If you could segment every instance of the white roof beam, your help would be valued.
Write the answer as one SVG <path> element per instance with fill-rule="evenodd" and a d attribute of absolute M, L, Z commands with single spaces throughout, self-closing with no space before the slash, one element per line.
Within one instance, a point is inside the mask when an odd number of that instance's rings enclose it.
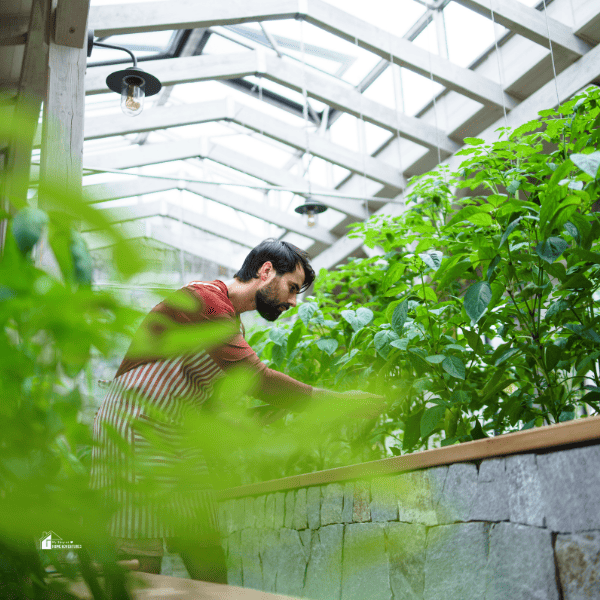
<path fill-rule="evenodd" d="M 238 270 L 240 265 L 234 265 L 228 254 L 212 249 L 200 241 L 189 240 L 174 232 L 164 227 L 153 226 L 148 222 L 127 223 L 126 226 L 121 228 L 121 235 L 127 239 L 141 239 L 152 240 L 229 268 L 233 270 Z M 89 250 L 95 250 L 112 246 L 115 242 L 100 233 L 91 232 L 84 234 Z"/>
<path fill-rule="evenodd" d="M 142 178 L 138 178 L 124 183 L 114 182 L 106 184 L 95 184 L 84 186 L 84 193 L 90 202 L 96 203 L 174 189 L 183 189 L 223 205 L 260 219 L 327 245 L 334 243 L 338 238 L 329 232 L 326 228 L 317 226 L 310 228 L 304 225 L 302 219 L 283 211 L 252 200 L 246 197 L 232 192 L 221 186 L 202 183 L 182 182 L 180 186 L 177 181 Z"/>
<path fill-rule="evenodd" d="M 185 189 L 190 192 L 245 213 L 251 215 L 308 238 L 329 245 L 335 243 L 338 238 L 329 232 L 326 228 L 318 226 L 310 228 L 304 224 L 302 219 L 283 211 L 249 199 L 243 196 L 234 193 L 222 187 L 208 184 L 187 182 Z"/>
<path fill-rule="evenodd" d="M 586 42 L 574 35 L 572 29 L 560 22 L 546 15 L 541 11 L 529 7 L 516 0 L 454 0 L 460 4 L 487 18 L 491 18 L 491 12 L 493 8 L 494 20 L 498 23 L 516 33 L 536 43 L 548 48 L 550 39 L 553 49 L 560 49 L 582 57 L 591 47 Z"/>
<path fill-rule="evenodd" d="M 379 56 L 433 79 L 447 87 L 487 105 L 506 106 L 510 108 L 516 104 L 515 99 L 503 92 L 500 85 L 477 74 L 443 59 L 356 17 L 319 0 L 249 0 L 233 3 L 199 3 L 192 0 L 179 0 L 175 2 L 154 2 L 141 4 L 125 4 L 107 7 L 93 7 L 90 14 L 90 22 L 98 35 L 135 32 L 228 25 L 248 22 L 286 19 L 303 17 L 312 24 L 359 45 Z"/>
<path fill-rule="evenodd" d="M 110 221 L 114 223 L 143 219 L 156 216 L 167 217 L 183 223 L 194 228 L 211 233 L 219 237 L 230 240 L 247 247 L 252 248 L 259 244 L 263 239 L 249 232 L 228 225 L 194 211 L 177 206 L 170 202 L 156 201 L 154 202 L 137 204 L 125 207 L 102 209 L 102 212 L 106 212 Z"/>
<path fill-rule="evenodd" d="M 160 107 L 146 111 L 135 119 L 122 115 L 113 116 L 109 120 L 104 117 L 91 118 L 86 121 L 85 132 L 85 139 L 95 139 L 138 132 L 152 131 L 160 129 L 221 120 L 229 120 L 299 150 L 306 150 L 306 131 L 274 118 L 266 114 L 228 99 L 178 106 L 177 109 Z M 401 189 L 405 188 L 405 181 L 398 169 L 376 158 L 358 153 L 336 144 L 317 134 L 309 133 L 309 145 L 311 154 L 385 185 Z"/>
<path fill-rule="evenodd" d="M 201 56 L 153 61 L 151 72 L 166 85 L 189 82 L 242 77 L 248 75 L 260 75 L 275 82 L 300 92 L 305 82 L 307 94 L 335 108 L 363 118 L 367 121 L 431 149 L 438 148 L 445 154 L 451 154 L 461 147 L 445 135 L 443 131 L 414 117 L 410 117 L 365 97 L 351 85 L 345 85 L 331 78 L 304 71 L 301 66 L 274 56 L 267 56 L 262 50 L 229 55 Z M 114 67 L 94 67 L 89 69 L 86 81 L 86 94 L 109 93 L 104 80 Z"/>
<path fill-rule="evenodd" d="M 86 198 L 92 203 L 96 203 L 125 198 L 166 191 L 179 188 L 178 181 L 166 179 L 162 180 L 153 178 L 136 178 L 133 180 L 123 180 L 107 183 L 84 185 L 83 192 Z"/>
<path fill-rule="evenodd" d="M 307 180 L 283 170 L 272 167 L 259 160 L 214 143 L 208 144 L 204 140 L 190 139 L 165 143 L 140 146 L 132 146 L 122 149 L 84 157 L 84 169 L 119 170 L 198 157 L 206 158 L 275 185 L 294 189 L 306 194 L 310 192 L 325 204 L 346 214 L 362 219 L 368 216 L 360 201 L 334 198 L 319 195 L 319 192 L 331 193 L 336 191 L 316 185 L 309 186 Z"/>

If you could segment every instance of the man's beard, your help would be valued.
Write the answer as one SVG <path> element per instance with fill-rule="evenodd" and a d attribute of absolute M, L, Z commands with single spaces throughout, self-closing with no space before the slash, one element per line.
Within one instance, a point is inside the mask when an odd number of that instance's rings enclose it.
<path fill-rule="evenodd" d="M 256 308 L 261 317 L 269 321 L 275 321 L 281 314 L 285 310 L 290 306 L 277 301 L 275 280 L 274 280 L 263 289 L 257 291 L 255 296 Z"/>

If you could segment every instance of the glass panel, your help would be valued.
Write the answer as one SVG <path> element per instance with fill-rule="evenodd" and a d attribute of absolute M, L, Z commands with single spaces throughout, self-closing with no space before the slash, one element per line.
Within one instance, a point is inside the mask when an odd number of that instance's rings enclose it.
<path fill-rule="evenodd" d="M 473 63 L 478 57 L 495 43 L 494 26 L 492 20 L 476 13 L 455 2 L 451 2 L 444 8 L 444 18 L 445 22 L 449 57 L 452 62 L 461 66 L 466 67 Z M 496 36 L 499 40 L 508 30 L 496 24 Z"/>

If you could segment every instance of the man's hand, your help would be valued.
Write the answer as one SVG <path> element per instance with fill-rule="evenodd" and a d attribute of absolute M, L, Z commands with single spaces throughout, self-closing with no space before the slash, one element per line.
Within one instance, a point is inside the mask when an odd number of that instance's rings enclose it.
<path fill-rule="evenodd" d="M 379 417 L 386 407 L 386 402 L 385 397 L 378 395 L 358 390 L 353 390 L 341 393 L 315 388 L 313 396 L 325 405 L 334 407 L 336 412 L 342 416 L 347 417 L 366 419 L 373 419 Z"/>
<path fill-rule="evenodd" d="M 372 419 L 379 417 L 386 407 L 386 401 L 384 396 L 382 396 L 358 390 L 351 390 L 342 394 L 345 398 L 348 408 L 350 409 L 349 416 L 357 418 Z"/>

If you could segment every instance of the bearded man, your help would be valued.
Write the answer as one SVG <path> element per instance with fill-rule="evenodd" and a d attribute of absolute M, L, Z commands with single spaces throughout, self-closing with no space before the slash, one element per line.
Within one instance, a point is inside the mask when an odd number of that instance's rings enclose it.
<path fill-rule="evenodd" d="M 191 455 L 181 439 L 181 425 L 190 411 L 201 411 L 207 407 L 216 381 L 233 367 L 242 366 L 251 371 L 257 380 L 255 396 L 279 409 L 300 410 L 316 398 L 331 395 L 266 367 L 246 342 L 239 314 L 256 309 L 266 320 L 274 321 L 288 308 L 296 306 L 297 294 L 309 287 L 316 278 L 306 252 L 287 242 L 269 239 L 252 249 L 232 281 L 192 282 L 177 292 L 175 297 L 156 305 L 142 323 L 95 417 L 91 486 L 104 492 L 118 508 L 111 521 L 109 534 L 115 540 L 118 558 L 127 560 L 138 559 L 141 571 L 160 573 L 164 544 L 172 551 L 180 554 L 191 578 L 226 584 L 225 556 L 220 544 L 219 526 L 213 490 L 207 485 L 181 491 L 177 486 L 177 468 L 184 459 L 193 465 L 196 475 L 209 472 L 202 450 Z M 199 350 L 169 353 L 161 349 L 161 341 L 169 331 L 200 331 L 191 328 L 219 321 L 227 323 L 235 330 L 222 344 Z M 145 499 L 140 483 L 158 478 L 170 492 L 158 498 Z M 151 443 L 152 435 L 141 435 L 140 425 L 164 441 L 162 446 Z M 167 513 L 181 517 L 184 532 L 166 518 Z M 338 400 L 357 399 L 357 392 L 334 395 Z M 129 446 L 130 452 L 123 452 L 123 441 Z M 380 398 L 365 393 L 363 398 Z"/>

